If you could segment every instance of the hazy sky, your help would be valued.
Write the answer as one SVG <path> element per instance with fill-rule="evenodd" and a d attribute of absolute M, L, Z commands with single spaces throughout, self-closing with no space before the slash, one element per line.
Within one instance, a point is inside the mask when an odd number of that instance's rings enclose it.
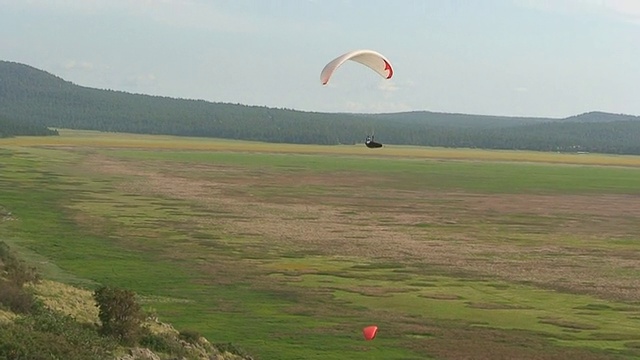
<path fill-rule="evenodd" d="M 481 114 L 564 117 L 594 110 L 640 115 L 640 0 L 0 0 L 0 59 L 24 63 L 84 86 L 174 97 L 329 112 L 389 112 L 419 110 Z M 344 52 L 356 49 L 374 49 L 388 57 L 395 69 L 394 77 L 387 81 L 363 66 L 348 62 L 337 71 L 327 87 L 320 85 L 319 74 L 326 63 Z"/>

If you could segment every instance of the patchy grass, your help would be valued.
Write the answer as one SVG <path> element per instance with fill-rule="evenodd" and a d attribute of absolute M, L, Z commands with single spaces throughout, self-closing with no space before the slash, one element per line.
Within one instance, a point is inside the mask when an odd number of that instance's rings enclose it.
<path fill-rule="evenodd" d="M 610 307 L 605 302 L 593 303 L 596 299 L 592 297 L 558 293 L 554 291 L 542 290 L 529 286 L 504 283 L 499 286 L 494 282 L 444 276 L 424 275 L 415 277 L 428 284 L 417 286 L 413 277 L 400 282 L 396 279 L 383 281 L 384 273 L 368 272 L 363 277 L 361 273 L 349 278 L 347 270 L 335 271 L 336 275 L 320 274 L 305 274 L 291 282 L 291 276 L 273 275 L 296 286 L 332 289 L 333 297 L 349 304 L 431 319 L 453 320 L 462 319 L 470 325 L 506 329 L 534 331 L 551 339 L 564 338 L 564 328 L 585 330 L 572 335 L 576 341 L 606 337 L 610 340 L 617 336 L 617 349 L 624 349 L 624 340 L 629 340 L 628 336 L 636 338 L 640 335 L 635 330 L 637 321 L 628 315 L 640 311 L 640 307 L 633 307 L 620 311 Z M 587 314 L 581 312 L 586 307 L 593 311 Z M 376 289 L 373 296 L 370 291 L 358 290 L 363 289 Z M 409 268 L 406 273 L 415 273 Z"/>
<path fill-rule="evenodd" d="M 14 320 L 17 316 L 15 313 L 8 311 L 0 309 L 0 324 L 9 322 Z"/>
<path fill-rule="evenodd" d="M 98 309 L 93 298 L 93 294 L 91 291 L 48 280 L 44 280 L 32 286 L 37 298 L 41 300 L 47 307 L 73 317 L 77 321 L 81 323 L 92 324 L 98 323 Z"/>
<path fill-rule="evenodd" d="M 640 156 L 600 154 L 567 154 L 547 152 L 437 148 L 388 145 L 374 152 L 361 145 L 349 146 L 336 146 L 281 144 L 206 138 L 188 138 L 182 137 L 135 134 L 102 133 L 95 131 L 88 131 L 59 129 L 60 136 L 43 138 L 39 137 L 18 137 L 0 140 L 2 146 L 13 147 L 28 147 L 41 146 L 65 148 L 69 147 L 94 149 L 105 148 L 194 151 L 217 152 L 238 152 L 292 154 L 352 155 L 370 157 L 419 158 L 429 159 L 475 161 L 527 162 L 584 165 L 640 167 Z M 292 164 L 286 168 L 295 168 Z"/>
<path fill-rule="evenodd" d="M 359 147 L 331 147 L 271 144 L 131 135 L 64 132 L 60 138 L 0 140 L 3 158 L 0 185 L 0 235 L 52 278 L 93 288 L 99 283 L 129 288 L 142 295 L 143 304 L 180 328 L 195 329 L 214 342 L 232 342 L 261 358 L 297 359 L 442 358 L 600 359 L 637 357 L 640 276 L 637 240 L 640 233 L 639 158 L 390 147 L 375 153 Z M 360 329 L 373 322 L 382 328 L 375 342 L 362 342 Z"/>

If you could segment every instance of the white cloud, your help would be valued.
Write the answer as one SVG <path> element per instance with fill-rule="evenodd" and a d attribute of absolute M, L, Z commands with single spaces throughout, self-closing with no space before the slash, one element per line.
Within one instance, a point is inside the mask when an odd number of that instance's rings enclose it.
<path fill-rule="evenodd" d="M 615 17 L 622 20 L 636 22 L 640 21 L 640 0 L 513 0 L 516 4 L 527 7 L 550 11 L 568 13 L 589 13 Z"/>
<path fill-rule="evenodd" d="M 125 80 L 123 84 L 126 88 L 135 90 L 136 89 L 148 89 L 153 88 L 156 84 L 157 78 L 155 74 L 151 73 L 144 73 L 140 74 L 137 74 L 130 76 Z"/>
<path fill-rule="evenodd" d="M 116 13 L 123 15 L 151 19 L 157 22 L 176 27 L 195 28 L 225 32 L 236 32 L 241 33 L 259 31 L 261 27 L 256 20 L 240 14 L 234 14 L 223 10 L 211 2 L 192 0 L 29 0 L 17 2 L 13 0 L 0 0 L 0 7 L 7 7 L 37 9 L 51 13 L 70 13 L 80 16 L 101 14 L 109 12 Z"/>
<path fill-rule="evenodd" d="M 399 88 L 392 80 L 388 80 L 384 79 L 379 82 L 377 88 L 382 91 L 387 92 L 394 92 L 398 90 Z"/>
<path fill-rule="evenodd" d="M 249 17 L 225 12 L 214 5 L 209 3 L 189 0 L 176 1 L 172 0 L 147 0 L 142 2 L 143 4 L 136 9 L 139 16 L 150 16 L 156 21 L 169 25 L 177 27 L 190 28 L 197 28 L 216 31 L 240 33 L 249 33 L 259 31 L 261 27 L 257 20 Z"/>
<path fill-rule="evenodd" d="M 617 14 L 622 15 L 633 21 L 640 21 L 640 1 L 636 0 L 609 0 L 604 2 L 605 6 L 617 13 Z"/>
<path fill-rule="evenodd" d="M 0 0 L 0 5 L 18 7 L 25 7 L 34 9 L 50 10 L 68 12 L 94 13 L 99 11 L 105 7 L 106 3 L 104 0 L 88 0 L 84 1 L 76 0 L 28 0 L 20 2 L 16 2 L 11 0 Z M 122 0 L 115 0 L 112 2 L 116 3 Z"/>
<path fill-rule="evenodd" d="M 90 62 L 83 61 L 69 60 L 62 67 L 68 70 L 76 69 L 85 70 L 91 70 L 94 68 L 94 64 Z"/>

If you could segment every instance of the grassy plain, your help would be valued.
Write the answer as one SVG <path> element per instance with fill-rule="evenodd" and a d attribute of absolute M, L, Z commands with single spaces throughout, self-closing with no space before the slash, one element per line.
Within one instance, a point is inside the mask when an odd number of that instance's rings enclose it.
<path fill-rule="evenodd" d="M 61 131 L 61 137 L 0 139 L 0 239 L 10 243 L 51 278 L 89 288 L 102 284 L 126 287 L 140 294 L 146 306 L 180 329 L 196 329 L 215 342 L 232 342 L 261 359 L 570 359 L 633 359 L 640 355 L 640 157 L 420 148 L 387 146 L 376 151 L 360 146 L 313 146 L 70 131 Z M 370 343 L 361 340 L 361 327 L 374 323 L 380 327 L 379 337 Z"/>

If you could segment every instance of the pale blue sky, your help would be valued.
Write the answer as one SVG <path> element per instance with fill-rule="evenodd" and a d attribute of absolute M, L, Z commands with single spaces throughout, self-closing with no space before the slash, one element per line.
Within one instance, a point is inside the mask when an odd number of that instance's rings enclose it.
<path fill-rule="evenodd" d="M 329 112 L 388 112 L 416 110 L 502 115 L 564 117 L 594 110 L 640 115 L 640 0 L 212 0 L 0 0 L 0 60 L 23 62 L 83 86 L 165 96 Z M 386 81 L 362 65 L 347 63 L 334 74 L 329 86 L 320 86 L 319 74 L 325 64 L 342 53 L 357 49 L 372 49 L 383 53 L 394 65 L 394 78 Z"/>

